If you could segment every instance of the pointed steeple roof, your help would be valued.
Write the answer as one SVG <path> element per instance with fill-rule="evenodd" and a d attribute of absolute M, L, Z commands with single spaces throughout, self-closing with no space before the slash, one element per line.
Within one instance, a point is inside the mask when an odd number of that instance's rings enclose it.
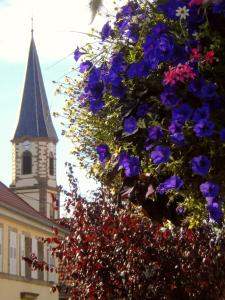
<path fill-rule="evenodd" d="M 30 47 L 24 88 L 21 107 L 20 112 L 18 124 L 15 132 L 13 140 L 24 137 L 46 137 L 52 139 L 56 142 L 58 141 L 57 135 L 52 122 L 43 80 L 40 66 L 32 31 L 32 35 Z"/>

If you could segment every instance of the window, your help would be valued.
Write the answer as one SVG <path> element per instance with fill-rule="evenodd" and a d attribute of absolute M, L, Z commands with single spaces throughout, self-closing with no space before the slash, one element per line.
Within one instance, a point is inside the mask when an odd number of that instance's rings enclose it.
<path fill-rule="evenodd" d="M 53 176 L 54 174 L 54 158 L 52 152 L 50 152 L 49 157 L 49 174 Z"/>
<path fill-rule="evenodd" d="M 25 257 L 29 257 L 31 255 L 32 251 L 32 240 L 31 238 L 26 236 L 25 239 Z M 31 278 L 31 270 L 30 266 L 26 263 L 25 264 L 25 277 L 27 278 Z"/>
<path fill-rule="evenodd" d="M 54 266 L 55 268 L 55 261 L 54 257 L 49 249 L 48 254 L 48 263 L 50 268 L 48 274 L 48 281 L 51 282 L 55 282 L 55 271 Z"/>
<path fill-rule="evenodd" d="M 30 151 L 25 151 L 23 152 L 22 161 L 22 174 L 31 174 L 32 172 L 32 155 Z"/>
<path fill-rule="evenodd" d="M 15 275 L 17 274 L 17 233 L 13 231 L 10 231 L 9 234 L 9 273 Z"/>
<path fill-rule="evenodd" d="M 33 300 L 38 299 L 39 294 L 30 292 L 21 292 L 20 295 L 20 299 L 23 300 Z"/>
<path fill-rule="evenodd" d="M 38 248 L 37 240 L 36 238 L 32 238 L 32 254 L 36 254 L 34 255 L 38 256 L 38 250 L 37 246 Z M 32 270 L 31 277 L 35 279 L 39 278 L 38 277 L 38 270 Z"/>
<path fill-rule="evenodd" d="M 40 261 L 44 261 L 44 245 L 42 241 L 38 241 L 38 258 Z M 44 280 L 44 271 L 40 270 L 38 270 L 38 279 L 40 280 Z"/>

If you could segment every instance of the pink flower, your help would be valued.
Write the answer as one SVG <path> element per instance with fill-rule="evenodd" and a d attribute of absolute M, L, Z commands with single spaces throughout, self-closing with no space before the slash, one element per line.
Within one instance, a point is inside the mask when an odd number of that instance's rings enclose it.
<path fill-rule="evenodd" d="M 211 51 L 207 51 L 205 55 L 205 59 L 206 63 L 212 64 L 214 59 L 215 59 L 215 54 L 213 50 L 209 50 Z"/>
<path fill-rule="evenodd" d="M 201 54 L 199 53 L 199 49 L 197 48 L 193 48 L 192 51 L 191 56 L 193 60 L 199 60 L 201 58 Z"/>
<path fill-rule="evenodd" d="M 164 73 L 164 78 L 163 82 L 167 85 L 173 85 L 178 81 L 183 83 L 184 82 L 189 79 L 193 79 L 197 76 L 196 75 L 191 67 L 186 63 L 187 64 L 179 64 L 175 67 L 170 68 L 167 72 Z"/>
<path fill-rule="evenodd" d="M 190 6 L 190 7 L 194 5 L 199 6 L 203 4 L 203 0 L 191 0 L 188 5 Z"/>

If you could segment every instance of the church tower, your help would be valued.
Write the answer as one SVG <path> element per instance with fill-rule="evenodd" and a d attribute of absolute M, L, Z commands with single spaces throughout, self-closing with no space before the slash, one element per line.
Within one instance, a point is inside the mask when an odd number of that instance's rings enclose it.
<path fill-rule="evenodd" d="M 56 145 L 58 141 L 57 135 L 52 122 L 40 66 L 32 31 L 31 41 L 22 100 L 18 124 L 12 142 L 13 151 L 12 160 L 12 180 L 11 189 L 38 211 L 42 214 L 49 218 L 59 218 L 58 202 L 59 200 L 56 179 Z"/>

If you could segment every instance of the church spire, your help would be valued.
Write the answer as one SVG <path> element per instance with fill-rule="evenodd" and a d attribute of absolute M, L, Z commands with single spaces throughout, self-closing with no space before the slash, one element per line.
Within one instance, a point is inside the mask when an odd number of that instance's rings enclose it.
<path fill-rule="evenodd" d="M 51 118 L 48 104 L 43 81 L 39 62 L 32 31 L 31 41 L 24 88 L 20 113 L 19 120 L 12 143 L 13 152 L 12 171 L 12 180 L 11 189 L 38 211 L 49 218 L 59 218 L 59 210 L 55 210 L 53 206 L 59 198 L 56 179 L 56 144 L 58 140 Z"/>
<path fill-rule="evenodd" d="M 48 138 L 55 142 L 59 141 L 58 140 L 57 135 L 53 126 L 44 85 L 40 66 L 36 48 L 33 36 L 33 17 L 32 20 L 32 27 L 31 34 L 32 32 L 26 75 L 24 88 L 21 107 L 20 112 L 19 120 L 14 136 L 13 140 L 15 140 L 26 137 L 27 138 Z"/>

